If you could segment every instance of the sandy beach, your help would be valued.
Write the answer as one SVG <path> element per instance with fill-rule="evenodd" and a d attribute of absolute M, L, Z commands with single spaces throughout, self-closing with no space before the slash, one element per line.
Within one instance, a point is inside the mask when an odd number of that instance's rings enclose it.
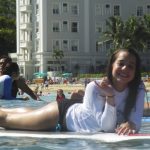
<path fill-rule="evenodd" d="M 65 93 L 66 92 L 72 92 L 72 91 L 80 89 L 85 90 L 84 84 L 54 84 L 47 86 L 49 87 L 45 87 L 41 88 L 39 85 L 33 84 L 29 85 L 29 86 L 34 92 L 37 88 L 39 92 L 41 89 L 43 93 L 55 92 L 56 91 L 59 89 L 63 89 Z M 150 82 L 144 82 L 145 86 L 147 91 L 150 91 Z"/>
<path fill-rule="evenodd" d="M 64 92 L 70 92 L 70 93 L 75 90 L 81 89 L 84 90 L 85 89 L 83 84 L 54 84 L 47 86 L 49 87 L 45 87 L 41 88 L 40 85 L 38 88 L 38 85 L 34 84 L 29 85 L 29 86 L 34 92 L 37 88 L 39 93 L 40 90 L 41 91 L 46 94 L 51 92 L 55 92 L 59 89 L 63 89 Z"/>

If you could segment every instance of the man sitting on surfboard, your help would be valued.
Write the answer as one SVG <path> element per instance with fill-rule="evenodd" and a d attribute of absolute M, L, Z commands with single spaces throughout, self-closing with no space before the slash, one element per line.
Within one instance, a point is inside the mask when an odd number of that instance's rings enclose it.
<path fill-rule="evenodd" d="M 108 70 L 107 77 L 101 80 L 92 81 L 87 85 L 83 99 L 83 103 L 79 100 L 74 99 L 57 103 L 58 102 L 53 102 L 41 108 L 20 113 L 14 110 L 2 108 L 0 110 L 0 126 L 9 129 L 32 130 L 49 130 L 53 131 L 57 129 L 61 131 L 88 132 L 97 132 L 101 131 L 108 132 L 115 132 L 118 134 L 128 134 L 138 132 L 140 128 L 141 124 L 141 120 L 143 115 L 144 101 L 145 91 L 143 82 L 141 81 L 140 66 L 140 59 L 137 53 L 132 49 L 117 49 L 112 55 L 108 64 Z"/>
<path fill-rule="evenodd" d="M 19 76 L 19 66 L 16 64 L 18 63 L 10 62 L 8 63 L 7 63 L 4 65 L 0 65 L 0 99 L 12 99 L 16 98 L 12 96 L 12 84 L 13 80 L 17 79 Z"/>
<path fill-rule="evenodd" d="M 19 77 L 19 78 L 13 81 L 12 86 L 12 93 L 13 97 L 14 97 L 16 98 L 18 90 L 19 89 L 20 89 L 24 92 L 28 94 L 32 99 L 36 100 L 40 100 L 38 96 L 35 94 L 34 93 L 28 86 L 26 83 L 24 78 L 20 76 Z M 1 66 L 5 66 L 6 63 L 12 62 L 12 59 L 9 57 L 5 55 L 1 55 L 3 56 L 0 56 L 0 64 Z M 26 100 L 29 99 L 27 98 L 29 97 L 26 97 L 22 99 Z"/>

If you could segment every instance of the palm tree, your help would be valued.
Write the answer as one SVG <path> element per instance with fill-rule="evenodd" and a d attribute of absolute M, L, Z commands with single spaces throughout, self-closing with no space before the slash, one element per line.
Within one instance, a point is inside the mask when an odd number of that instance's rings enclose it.
<path fill-rule="evenodd" d="M 146 16 L 143 18 L 138 18 L 134 16 L 132 16 L 125 22 L 124 22 L 118 17 L 111 17 L 107 20 L 106 21 L 107 30 L 103 33 L 103 37 L 102 38 L 103 42 L 111 41 L 113 45 L 113 49 L 109 51 L 111 52 L 118 48 L 133 48 L 137 50 L 138 51 L 142 51 L 146 49 L 147 43 L 147 39 L 149 39 L 150 37 L 150 16 Z"/>
<path fill-rule="evenodd" d="M 143 20 L 144 18 L 145 26 L 147 28 L 147 32 L 150 32 L 150 15 L 144 15 Z"/>
<path fill-rule="evenodd" d="M 146 36 L 147 40 L 146 38 L 147 43 L 150 42 L 150 15 L 145 15 L 143 18 L 145 25 L 146 31 L 146 35 L 147 37 Z"/>
<path fill-rule="evenodd" d="M 143 19 L 141 18 L 137 18 L 133 16 L 131 17 L 127 20 L 125 24 L 126 36 L 126 45 L 124 46 L 129 47 L 136 49 L 138 51 L 144 51 L 146 47 L 147 43 L 147 41 L 146 43 L 148 37 L 147 26 L 146 28 L 145 23 Z"/>
<path fill-rule="evenodd" d="M 54 50 L 53 51 L 53 55 L 52 55 L 55 60 L 58 61 L 59 66 L 61 67 L 61 61 L 64 56 L 64 54 L 62 50 L 56 49 Z"/>
<path fill-rule="evenodd" d="M 103 33 L 103 37 L 105 40 L 105 42 L 111 41 L 109 42 L 113 43 L 113 47 L 112 52 L 115 48 L 116 49 L 120 47 L 122 47 L 123 43 L 123 40 L 122 40 L 124 37 L 124 24 L 120 17 L 113 17 L 115 16 L 111 17 L 107 20 L 106 19 L 106 24 L 107 30 Z"/>

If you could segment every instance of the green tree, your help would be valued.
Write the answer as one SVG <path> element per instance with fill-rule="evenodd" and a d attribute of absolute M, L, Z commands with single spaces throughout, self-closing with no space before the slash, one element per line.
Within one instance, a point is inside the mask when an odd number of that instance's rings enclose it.
<path fill-rule="evenodd" d="M 61 60 L 63 59 L 64 55 L 63 51 L 58 49 L 54 49 L 56 50 L 53 50 L 53 55 L 52 55 L 55 60 L 58 61 L 58 65 L 60 66 L 61 69 Z"/>
<path fill-rule="evenodd" d="M 0 55 L 3 54 L 7 54 L 12 52 L 16 52 L 16 20 L 15 22 L 16 18 L 16 0 L 0 0 Z"/>
<path fill-rule="evenodd" d="M 129 47 L 136 49 L 138 51 L 144 51 L 147 47 L 147 41 L 150 35 L 150 34 L 149 34 L 147 29 L 148 29 L 145 24 L 146 22 L 142 19 L 144 18 L 138 18 L 134 16 L 130 17 L 125 23 L 126 39 L 126 45 L 124 46 Z"/>
<path fill-rule="evenodd" d="M 144 15 L 143 19 L 145 20 L 143 20 L 145 24 L 145 28 L 146 28 L 148 33 L 150 33 L 150 15 Z"/>
<path fill-rule="evenodd" d="M 145 50 L 147 45 L 147 41 L 150 37 L 150 16 L 148 15 L 147 15 L 142 18 L 138 18 L 134 16 L 132 16 L 126 21 L 124 23 L 120 17 L 111 17 L 107 20 L 106 21 L 106 25 L 107 29 L 103 34 L 101 42 L 103 41 L 105 42 L 110 41 L 113 45 L 112 49 L 110 51 L 111 54 L 115 49 L 120 48 L 128 48 L 128 47 L 136 49 L 138 51 L 143 51 Z"/>
<path fill-rule="evenodd" d="M 113 45 L 112 49 L 110 49 L 110 53 L 115 49 L 120 48 L 118 47 L 123 47 L 124 43 L 124 24 L 120 17 L 113 17 L 115 16 L 111 17 L 107 20 L 106 21 L 106 26 L 107 30 L 103 33 L 102 41 L 104 39 L 105 42 L 109 42 L 108 41 L 114 44 Z"/>

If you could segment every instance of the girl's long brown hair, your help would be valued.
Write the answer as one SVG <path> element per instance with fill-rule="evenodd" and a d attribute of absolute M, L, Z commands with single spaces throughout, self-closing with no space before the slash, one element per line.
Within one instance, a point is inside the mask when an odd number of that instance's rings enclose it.
<path fill-rule="evenodd" d="M 107 73 L 107 75 L 108 79 L 111 83 L 113 86 L 112 68 L 113 64 L 117 58 L 119 53 L 123 51 L 125 51 L 132 55 L 136 58 L 136 63 L 135 74 L 134 78 L 129 84 L 129 91 L 128 95 L 126 99 L 126 102 L 124 110 L 124 117 L 125 121 L 128 121 L 129 120 L 129 116 L 136 103 L 136 99 L 138 91 L 139 86 L 141 81 L 141 69 L 140 71 L 141 62 L 140 58 L 138 54 L 135 50 L 128 48 L 130 49 L 119 49 L 114 52 L 111 56 L 110 61 L 109 59 L 107 70 L 108 68 Z"/>

